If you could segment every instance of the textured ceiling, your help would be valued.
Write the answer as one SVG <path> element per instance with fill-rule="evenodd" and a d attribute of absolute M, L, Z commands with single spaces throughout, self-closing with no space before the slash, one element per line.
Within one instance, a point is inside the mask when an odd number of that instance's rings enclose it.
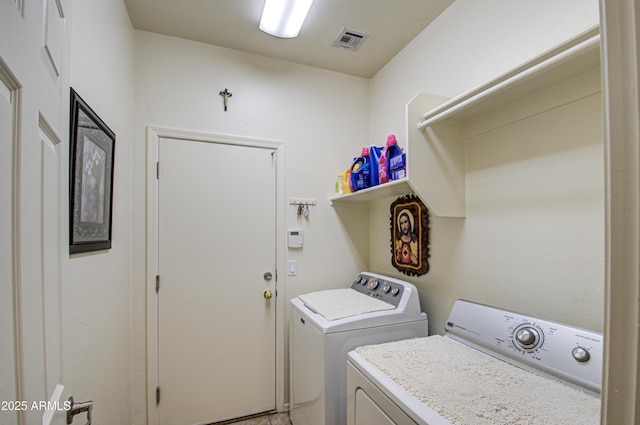
<path fill-rule="evenodd" d="M 137 29 L 215 45 L 361 77 L 370 78 L 398 53 L 430 23 L 451 4 L 454 0 L 315 0 L 298 38 L 292 39 L 282 39 L 271 36 L 257 29 L 265 0 L 124 0 L 134 27 Z M 358 51 L 354 52 L 332 46 L 333 41 L 344 26 L 371 34 Z"/>

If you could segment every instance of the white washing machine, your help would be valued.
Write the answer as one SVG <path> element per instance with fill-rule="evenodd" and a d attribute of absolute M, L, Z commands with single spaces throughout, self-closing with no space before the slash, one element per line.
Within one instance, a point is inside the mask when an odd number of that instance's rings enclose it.
<path fill-rule="evenodd" d="M 356 278 L 349 288 L 322 291 L 301 295 L 291 300 L 290 361 L 290 417 L 293 425 L 346 425 L 346 385 L 347 353 L 358 346 L 427 336 L 428 330 L 427 314 L 421 312 L 418 292 L 413 284 L 393 278 L 362 271 Z"/>

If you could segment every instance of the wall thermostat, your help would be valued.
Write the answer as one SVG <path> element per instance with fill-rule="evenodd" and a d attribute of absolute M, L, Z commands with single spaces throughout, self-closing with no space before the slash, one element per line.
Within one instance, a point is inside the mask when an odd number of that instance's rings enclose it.
<path fill-rule="evenodd" d="M 301 248 L 303 247 L 304 239 L 304 234 L 302 230 L 288 230 L 288 247 L 291 248 Z"/>

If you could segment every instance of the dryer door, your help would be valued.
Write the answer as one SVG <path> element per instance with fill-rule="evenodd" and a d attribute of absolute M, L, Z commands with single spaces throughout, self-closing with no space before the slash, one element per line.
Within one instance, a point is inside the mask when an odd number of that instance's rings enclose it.
<path fill-rule="evenodd" d="M 395 403 L 374 384 L 366 377 L 349 361 L 347 364 L 347 425 L 417 425 L 417 422 L 410 417 Z M 429 423 L 421 422 L 421 425 L 430 425 Z"/>
<path fill-rule="evenodd" d="M 396 425 L 375 403 L 361 388 L 356 391 L 355 401 L 356 405 L 355 412 L 355 425 Z"/>

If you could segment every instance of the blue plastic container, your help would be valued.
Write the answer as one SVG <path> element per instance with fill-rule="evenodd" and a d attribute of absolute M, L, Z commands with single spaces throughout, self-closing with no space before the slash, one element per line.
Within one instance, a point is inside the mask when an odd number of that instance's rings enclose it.
<path fill-rule="evenodd" d="M 352 189 L 355 191 L 361 190 L 370 187 L 371 177 L 370 178 L 371 168 L 371 162 L 368 147 L 364 147 L 361 152 L 361 156 L 355 160 L 351 168 L 351 173 Z"/>
<path fill-rule="evenodd" d="M 379 184 L 379 173 L 378 171 L 380 158 L 383 148 L 384 147 L 378 147 L 372 144 L 369 148 L 369 152 L 371 168 L 370 173 L 370 185 L 371 187 L 375 186 Z"/>

